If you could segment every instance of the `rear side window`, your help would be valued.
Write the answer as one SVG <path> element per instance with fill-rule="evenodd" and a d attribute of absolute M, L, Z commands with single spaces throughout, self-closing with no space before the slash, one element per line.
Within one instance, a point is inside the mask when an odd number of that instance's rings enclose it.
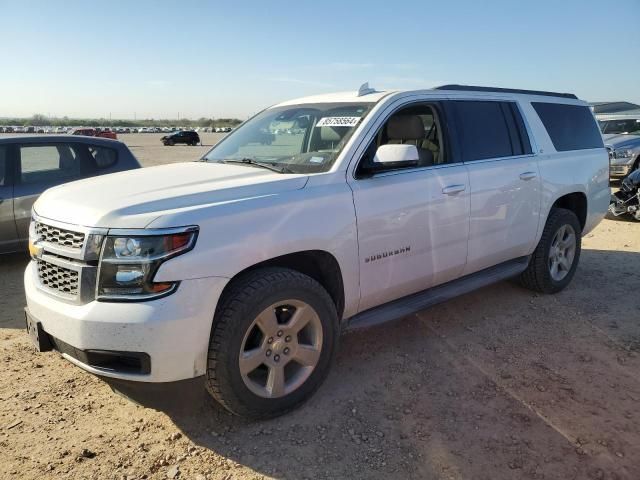
<path fill-rule="evenodd" d="M 108 168 L 112 166 L 116 163 L 117 159 L 117 155 L 116 151 L 110 148 L 100 146 L 90 145 L 88 148 L 89 153 L 94 160 L 98 169 L 104 169 Z"/>
<path fill-rule="evenodd" d="M 597 148 L 603 148 L 603 140 L 599 129 L 591 111 L 587 106 L 572 105 L 538 102 L 532 102 L 532 106 L 536 111 L 547 131 L 557 151 L 566 151 Z"/>
<path fill-rule="evenodd" d="M 75 149 L 66 144 L 58 144 L 56 145 L 28 145 L 20 146 L 20 179 L 22 184 L 30 184 L 55 181 L 67 181 L 80 177 L 80 161 L 79 156 Z"/>
<path fill-rule="evenodd" d="M 503 102 L 485 101 L 453 101 L 456 114 L 456 122 L 464 161 L 470 161 L 511 156 L 518 153 L 514 153 L 510 129 L 503 111 Z"/>

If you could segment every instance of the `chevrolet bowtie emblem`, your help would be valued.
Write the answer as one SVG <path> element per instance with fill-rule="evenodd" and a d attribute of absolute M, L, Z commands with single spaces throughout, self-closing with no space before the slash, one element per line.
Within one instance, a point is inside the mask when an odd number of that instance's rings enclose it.
<path fill-rule="evenodd" d="M 42 256 L 43 251 L 43 247 L 36 242 L 29 241 L 29 252 L 31 257 L 34 258 L 41 258 Z"/>

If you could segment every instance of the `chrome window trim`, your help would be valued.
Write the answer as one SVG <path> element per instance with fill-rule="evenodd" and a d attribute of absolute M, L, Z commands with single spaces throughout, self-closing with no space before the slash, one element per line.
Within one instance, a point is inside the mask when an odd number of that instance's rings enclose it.
<path fill-rule="evenodd" d="M 504 161 L 523 159 L 529 158 L 534 159 L 537 157 L 537 154 L 534 153 L 530 154 L 520 155 L 497 157 L 489 158 L 477 160 L 469 160 L 461 162 L 466 165 L 469 165 L 481 163 L 486 163 Z"/>
<path fill-rule="evenodd" d="M 465 162 L 456 162 L 454 163 L 447 163 L 435 165 L 415 167 L 402 167 L 395 169 L 391 169 L 384 171 L 376 172 L 369 176 L 355 179 L 360 182 L 392 175 L 418 173 L 426 171 L 437 170 L 455 167 L 463 166 Z"/>

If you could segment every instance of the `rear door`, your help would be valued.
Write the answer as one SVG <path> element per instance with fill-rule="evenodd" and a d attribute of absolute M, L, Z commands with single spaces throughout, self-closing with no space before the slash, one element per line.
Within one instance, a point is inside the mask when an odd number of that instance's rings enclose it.
<path fill-rule="evenodd" d="M 448 103 L 454 111 L 457 137 L 463 160 L 469 172 L 470 198 L 469 246 L 465 274 L 469 274 L 500 263 L 529 254 L 536 236 L 540 214 L 541 186 L 537 160 L 532 151 L 531 144 L 517 103 L 513 101 L 469 100 L 458 100 Z"/>
<path fill-rule="evenodd" d="M 17 235 L 13 207 L 13 179 L 12 181 L 13 163 L 10 154 L 13 148 L 8 145 L 0 145 L 0 253 L 14 251 L 17 246 Z"/>
<path fill-rule="evenodd" d="M 16 175 L 14 185 L 14 211 L 18 238 L 20 242 L 26 244 L 28 240 L 28 228 L 33 204 L 40 194 L 49 188 L 81 178 L 87 174 L 88 162 L 82 162 L 83 154 L 81 144 L 65 143 L 36 143 L 18 145 L 16 151 Z"/>

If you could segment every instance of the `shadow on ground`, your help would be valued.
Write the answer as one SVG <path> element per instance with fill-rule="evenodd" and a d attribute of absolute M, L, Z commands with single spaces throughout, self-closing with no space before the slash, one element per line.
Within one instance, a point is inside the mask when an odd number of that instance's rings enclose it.
<path fill-rule="evenodd" d="M 283 478 L 444 478 L 498 479 L 523 478 L 635 478 L 640 469 L 640 416 L 637 409 L 640 387 L 638 352 L 640 348 L 640 254 L 631 252 L 585 250 L 573 285 L 556 296 L 539 296 L 508 282 L 488 287 L 396 322 L 344 336 L 334 370 L 318 393 L 300 409 L 272 421 L 251 422 L 231 416 L 207 396 L 201 378 L 164 388 L 126 392 L 131 400 L 166 413 L 184 434 L 195 443 L 262 473 Z"/>

